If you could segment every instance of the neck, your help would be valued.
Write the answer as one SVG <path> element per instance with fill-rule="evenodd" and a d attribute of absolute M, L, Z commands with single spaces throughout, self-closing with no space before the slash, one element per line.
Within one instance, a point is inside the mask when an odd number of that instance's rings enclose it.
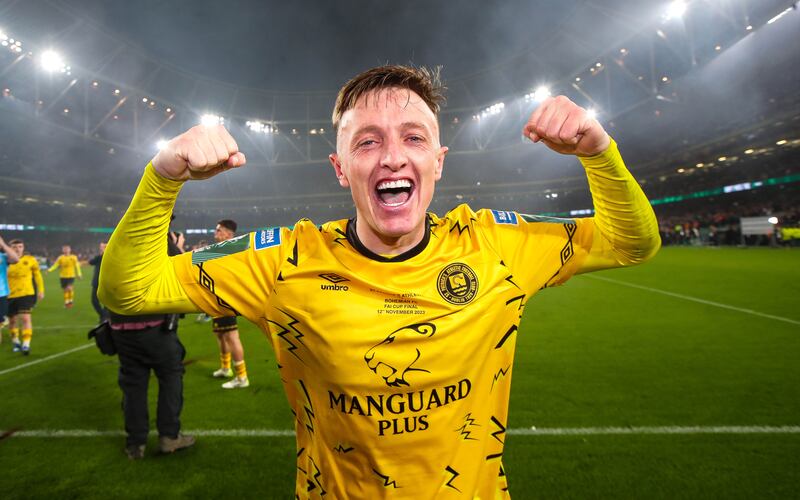
<path fill-rule="evenodd" d="M 415 247 L 423 240 L 425 233 L 425 219 L 411 232 L 397 237 L 378 234 L 367 224 L 360 218 L 356 218 L 356 234 L 363 245 L 372 252 L 379 255 L 388 256 L 392 256 L 401 254 Z"/>

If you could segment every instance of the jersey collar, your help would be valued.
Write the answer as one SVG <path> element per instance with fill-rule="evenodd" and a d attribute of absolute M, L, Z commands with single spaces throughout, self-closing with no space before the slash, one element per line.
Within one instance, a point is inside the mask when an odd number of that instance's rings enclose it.
<path fill-rule="evenodd" d="M 348 241 L 359 253 L 372 260 L 380 262 L 400 262 L 408 260 L 421 253 L 427 246 L 430 240 L 431 226 L 430 214 L 426 214 L 424 235 L 422 240 L 412 248 L 400 254 L 388 257 L 377 254 L 368 249 L 360 240 L 356 231 L 356 216 L 348 220 L 346 230 L 346 236 Z"/>

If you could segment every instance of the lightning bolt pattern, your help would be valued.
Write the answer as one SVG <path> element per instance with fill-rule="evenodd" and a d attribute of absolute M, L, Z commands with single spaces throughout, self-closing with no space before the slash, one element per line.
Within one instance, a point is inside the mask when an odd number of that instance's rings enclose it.
<path fill-rule="evenodd" d="M 319 488 L 320 491 L 319 494 L 321 497 L 326 495 L 326 491 L 323 486 L 321 481 L 321 477 L 322 473 L 315 462 L 311 456 L 308 457 L 311 463 L 314 468 L 313 483 L 309 479 L 309 487 L 308 491 L 311 491 L 312 489 Z"/>
<path fill-rule="evenodd" d="M 518 330 L 518 329 L 517 325 L 512 325 L 500 340 L 495 347 L 495 349 L 499 349 L 503 346 L 510 336 Z"/>
<path fill-rule="evenodd" d="M 445 486 L 449 487 L 459 492 L 462 492 L 457 487 L 452 484 L 452 483 L 460 474 L 460 473 L 448 465 L 445 470 L 449 473 L 453 475 L 452 476 L 447 482 Z"/>
<path fill-rule="evenodd" d="M 462 226 L 459 220 L 455 220 L 449 231 L 452 232 L 455 230 L 458 230 L 459 237 L 464 232 L 471 232 L 471 223 L 475 221 L 475 218 L 470 218 L 470 223 L 466 225 Z"/>
<path fill-rule="evenodd" d="M 308 416 L 305 426 L 310 433 L 314 434 L 314 423 L 315 415 L 313 409 L 313 405 L 306 387 L 302 380 L 297 380 L 305 396 L 305 401 L 303 405 L 307 418 Z"/>
<path fill-rule="evenodd" d="M 377 470 L 373 467 L 372 471 L 383 480 L 383 486 L 388 488 L 389 487 L 396 489 L 400 487 L 395 480 L 390 480 L 390 476 L 382 474 Z"/>
<path fill-rule="evenodd" d="M 512 365 L 508 365 L 505 369 L 501 368 L 498 371 L 493 377 L 492 385 L 490 389 L 490 393 L 492 391 L 495 384 L 500 377 L 505 376 L 509 373 L 511 366 Z"/>
<path fill-rule="evenodd" d="M 467 413 L 464 418 L 464 425 L 454 431 L 460 432 L 464 440 L 478 440 L 470 436 L 471 432 L 468 428 L 473 426 L 477 427 L 481 426 L 479 424 L 475 424 L 475 419 L 471 418 L 471 413 Z"/>
<path fill-rule="evenodd" d="M 300 323 L 298 319 L 294 317 L 286 311 L 282 309 L 278 309 L 292 320 L 285 326 L 273 320 L 267 319 L 267 322 L 273 324 L 282 330 L 275 334 L 284 341 L 288 346 L 288 351 L 299 360 L 302 362 L 302 358 L 295 352 L 299 347 L 300 345 L 304 345 L 301 339 L 305 336 L 294 326 Z M 294 340 L 298 342 L 296 345 L 288 335 L 293 333 Z"/>
<path fill-rule="evenodd" d="M 335 232 L 340 235 L 334 239 L 334 243 L 344 246 L 345 245 L 342 243 L 342 239 L 346 241 L 347 237 L 345 233 L 340 229 L 336 227 Z"/>
<path fill-rule="evenodd" d="M 494 438 L 502 444 L 504 443 L 503 439 L 500 436 L 506 433 L 506 428 L 495 416 L 491 416 L 491 421 L 498 427 L 497 431 L 491 433 Z"/>

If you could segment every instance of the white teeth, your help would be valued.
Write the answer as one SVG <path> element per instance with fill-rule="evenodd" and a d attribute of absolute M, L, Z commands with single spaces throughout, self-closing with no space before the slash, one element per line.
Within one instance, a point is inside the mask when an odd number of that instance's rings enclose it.
<path fill-rule="evenodd" d="M 407 188 L 411 188 L 411 182 L 406 179 L 400 179 L 398 180 L 381 182 L 377 187 L 378 190 L 388 189 Z"/>

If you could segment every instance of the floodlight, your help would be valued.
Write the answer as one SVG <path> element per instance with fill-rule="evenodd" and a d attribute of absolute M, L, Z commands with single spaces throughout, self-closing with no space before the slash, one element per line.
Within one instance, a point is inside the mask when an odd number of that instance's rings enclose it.
<path fill-rule="evenodd" d="M 543 85 L 538 87 L 534 92 L 533 96 L 534 100 L 541 102 L 551 95 L 550 89 L 546 86 Z"/>
<path fill-rule="evenodd" d="M 224 118 L 218 115 L 209 113 L 201 116 L 201 124 L 205 126 L 212 126 L 217 125 L 224 124 Z"/>
<path fill-rule="evenodd" d="M 593 108 L 589 108 L 587 111 L 587 117 L 590 119 L 596 119 L 598 114 L 597 110 L 596 110 Z"/>
<path fill-rule="evenodd" d="M 161 139 L 157 141 L 156 145 L 159 150 L 161 150 L 165 148 L 167 146 L 168 142 L 168 141 L 164 139 Z"/>
<path fill-rule="evenodd" d="M 771 217 L 769 217 L 768 220 L 769 223 L 774 225 L 778 224 L 779 221 L 777 217 L 773 216 Z"/>
<path fill-rule="evenodd" d="M 503 102 L 499 102 L 492 105 L 486 108 L 482 111 L 480 116 L 485 117 L 489 115 L 494 115 L 498 114 L 503 111 L 505 105 Z"/>
<path fill-rule="evenodd" d="M 780 13 L 775 16 L 767 21 L 767 25 L 772 24 L 778 20 L 783 17 L 796 7 L 794 5 L 792 6 L 787 8 Z"/>
<path fill-rule="evenodd" d="M 246 125 L 250 130 L 254 132 L 267 134 L 274 132 L 274 127 L 268 124 L 264 124 L 263 122 L 257 121 L 247 121 Z M 322 130 L 319 131 L 322 133 Z"/>
<path fill-rule="evenodd" d="M 682 18 L 686 11 L 687 7 L 686 3 L 682 0 L 675 0 L 667 6 L 665 13 L 665 19 L 668 20 L 675 18 Z"/>
<path fill-rule="evenodd" d="M 62 57 L 56 52 L 51 50 L 47 50 L 41 54 L 40 61 L 41 66 L 45 71 L 52 72 L 60 71 L 62 72 L 66 71 L 66 66 L 64 61 Z"/>

